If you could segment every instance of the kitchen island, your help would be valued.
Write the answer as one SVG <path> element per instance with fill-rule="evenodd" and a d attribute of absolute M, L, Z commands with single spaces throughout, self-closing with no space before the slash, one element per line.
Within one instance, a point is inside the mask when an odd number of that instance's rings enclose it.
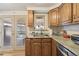
<path fill-rule="evenodd" d="M 79 45 L 75 44 L 70 38 L 66 39 L 65 40 L 62 36 L 58 36 L 54 35 L 50 37 L 29 37 L 25 39 L 25 55 L 27 56 L 60 56 L 59 52 L 57 47 L 57 43 L 61 44 L 63 46 L 72 52 L 77 56 L 79 56 Z M 61 50 L 61 52 L 64 56 L 68 56 L 63 52 Z M 59 54 L 59 55 L 58 55 L 58 54 Z"/>
<path fill-rule="evenodd" d="M 54 39 L 53 41 L 51 37 L 28 37 L 30 38 L 26 38 L 25 41 L 25 55 L 28 56 L 56 56 L 56 42 L 55 44 Z"/>

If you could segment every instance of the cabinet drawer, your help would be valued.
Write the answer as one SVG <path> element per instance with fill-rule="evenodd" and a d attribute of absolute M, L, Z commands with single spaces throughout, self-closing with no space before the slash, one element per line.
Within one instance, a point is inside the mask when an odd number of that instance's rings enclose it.
<path fill-rule="evenodd" d="M 41 39 L 37 38 L 33 38 L 35 39 L 30 39 L 32 40 L 30 41 L 36 43 L 34 42 L 38 43 L 41 43 Z"/>
<path fill-rule="evenodd" d="M 47 39 L 42 39 L 42 43 L 52 42 L 50 41 L 53 39 L 49 38 L 45 38 Z"/>

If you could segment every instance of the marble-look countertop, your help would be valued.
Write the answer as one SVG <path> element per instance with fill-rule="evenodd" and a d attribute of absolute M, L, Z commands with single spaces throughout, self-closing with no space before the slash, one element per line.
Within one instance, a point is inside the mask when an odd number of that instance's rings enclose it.
<path fill-rule="evenodd" d="M 79 45 L 75 44 L 71 39 L 65 39 L 61 36 L 57 36 L 53 35 L 52 38 L 59 43 L 68 49 L 75 54 L 79 56 Z"/>
<path fill-rule="evenodd" d="M 48 36 L 34 36 L 36 37 L 29 36 L 31 37 L 27 37 L 24 39 L 35 38 L 39 38 L 37 39 L 42 38 L 52 38 Z"/>

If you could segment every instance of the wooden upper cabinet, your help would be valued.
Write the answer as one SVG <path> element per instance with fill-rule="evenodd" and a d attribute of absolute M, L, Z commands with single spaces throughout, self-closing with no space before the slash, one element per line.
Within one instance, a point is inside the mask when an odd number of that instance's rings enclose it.
<path fill-rule="evenodd" d="M 64 3 L 66 4 L 62 4 L 59 8 L 60 18 L 62 24 L 67 24 L 72 22 L 72 4 L 70 3 Z"/>
<path fill-rule="evenodd" d="M 52 12 L 52 25 L 55 26 L 57 25 L 57 12 L 58 11 L 54 10 Z"/>
<path fill-rule="evenodd" d="M 33 10 L 28 10 L 28 27 L 33 27 L 33 22 L 34 14 Z"/>
<path fill-rule="evenodd" d="M 76 10 L 77 4 L 75 2 L 73 5 L 73 19 L 75 19 L 77 14 L 77 10 L 76 12 L 77 8 Z"/>
<path fill-rule="evenodd" d="M 79 3 L 77 3 L 77 18 L 79 18 Z M 79 20 L 78 19 L 78 21 L 79 21 Z"/>
<path fill-rule="evenodd" d="M 79 24 L 79 3 L 73 3 L 73 22 L 78 22 Z"/>
<path fill-rule="evenodd" d="M 59 20 L 58 15 L 59 17 L 58 12 L 58 8 L 54 9 L 53 9 L 49 11 L 48 19 L 51 26 L 58 26 L 59 24 Z"/>

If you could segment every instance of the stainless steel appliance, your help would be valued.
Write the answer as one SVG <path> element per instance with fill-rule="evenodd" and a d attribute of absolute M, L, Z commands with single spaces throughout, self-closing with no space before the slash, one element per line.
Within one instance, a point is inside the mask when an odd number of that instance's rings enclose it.
<path fill-rule="evenodd" d="M 71 39 L 74 43 L 79 45 L 79 34 L 72 34 L 71 37 Z"/>
<path fill-rule="evenodd" d="M 70 56 L 78 56 L 76 54 L 72 52 L 68 49 L 59 43 L 58 42 L 57 47 L 63 55 Z"/>

